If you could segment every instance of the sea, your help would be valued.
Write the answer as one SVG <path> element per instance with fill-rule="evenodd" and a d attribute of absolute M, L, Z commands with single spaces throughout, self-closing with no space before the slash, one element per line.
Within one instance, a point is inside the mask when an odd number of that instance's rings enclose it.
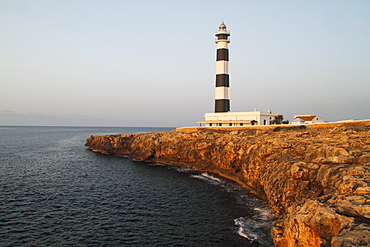
<path fill-rule="evenodd" d="M 84 141 L 92 135 L 121 134 L 133 134 L 149 132 L 169 131 L 175 128 L 147 128 L 71 127 L 26 127 L 0 126 L 0 246 L 224 246 L 274 246 L 270 233 L 271 223 L 274 219 L 267 204 L 236 184 L 213 174 L 201 172 L 189 168 L 136 161 L 128 157 L 99 154 L 86 149 Z"/>

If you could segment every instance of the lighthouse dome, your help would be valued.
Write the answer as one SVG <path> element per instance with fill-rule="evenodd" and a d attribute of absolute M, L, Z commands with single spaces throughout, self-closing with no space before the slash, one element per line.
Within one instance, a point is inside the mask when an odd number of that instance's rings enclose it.
<path fill-rule="evenodd" d="M 227 40 L 227 36 L 231 35 L 230 34 L 227 30 L 227 28 L 225 24 L 224 23 L 223 21 L 219 27 L 219 30 L 217 31 L 215 35 L 221 37 L 219 38 L 224 39 L 226 38 Z"/>

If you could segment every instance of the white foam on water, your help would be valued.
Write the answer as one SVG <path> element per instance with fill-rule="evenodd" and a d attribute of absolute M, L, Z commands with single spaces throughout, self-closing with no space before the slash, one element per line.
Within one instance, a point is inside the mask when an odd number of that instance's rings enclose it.
<path fill-rule="evenodd" d="M 267 221 L 271 221 L 275 219 L 275 217 L 271 212 L 269 208 L 261 208 L 255 207 L 254 210 L 259 213 L 253 216 L 254 219 Z"/>
<path fill-rule="evenodd" d="M 190 167 L 180 166 L 175 166 L 174 169 L 179 172 L 186 173 L 192 173 L 196 171 L 196 170 Z"/>
<path fill-rule="evenodd" d="M 130 156 L 128 155 L 117 155 L 117 156 L 125 158 L 130 158 Z"/>
<path fill-rule="evenodd" d="M 271 241 L 267 240 L 272 238 L 266 234 L 265 229 L 270 227 L 272 222 L 275 218 L 268 208 L 258 207 L 254 208 L 255 213 L 252 217 L 244 218 L 245 217 L 240 217 L 234 220 L 235 224 L 238 228 L 237 232 L 240 236 L 245 238 L 252 242 L 257 241 L 264 246 L 275 246 Z"/>
<path fill-rule="evenodd" d="M 224 182 L 220 179 L 211 175 L 206 172 L 205 172 L 201 174 L 192 174 L 191 177 L 194 178 L 201 179 L 209 183 L 213 184 L 218 185 Z"/>
<path fill-rule="evenodd" d="M 258 239 L 258 235 L 252 231 L 251 230 L 252 226 L 250 221 L 249 220 L 242 217 L 240 217 L 234 220 L 235 225 L 239 227 L 238 232 L 239 235 L 251 241 L 252 242 Z"/>

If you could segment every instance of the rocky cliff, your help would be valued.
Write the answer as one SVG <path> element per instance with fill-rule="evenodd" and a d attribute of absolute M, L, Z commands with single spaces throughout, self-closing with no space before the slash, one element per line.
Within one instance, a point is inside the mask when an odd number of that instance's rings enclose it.
<path fill-rule="evenodd" d="M 272 210 L 280 219 L 273 223 L 272 236 L 277 246 L 370 246 L 370 121 L 300 126 L 227 128 L 185 128 L 168 132 L 148 133 L 128 135 L 90 136 L 85 144 L 91 150 L 107 154 L 128 155 L 138 160 L 168 164 L 189 166 L 202 171 L 213 172 L 237 182 L 260 197 L 267 200 Z"/>

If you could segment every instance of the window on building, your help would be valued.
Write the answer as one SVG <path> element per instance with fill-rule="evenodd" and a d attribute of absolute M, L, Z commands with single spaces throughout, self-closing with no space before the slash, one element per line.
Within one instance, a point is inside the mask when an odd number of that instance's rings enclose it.
<path fill-rule="evenodd" d="M 266 125 L 266 120 L 264 120 L 264 125 Z"/>

